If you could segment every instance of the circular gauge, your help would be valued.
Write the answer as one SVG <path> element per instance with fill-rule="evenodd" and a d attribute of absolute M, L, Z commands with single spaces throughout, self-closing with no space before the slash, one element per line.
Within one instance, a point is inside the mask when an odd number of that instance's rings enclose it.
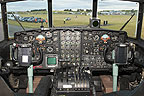
<path fill-rule="evenodd" d="M 96 47 L 94 50 L 94 52 L 99 52 L 99 47 Z"/>
<path fill-rule="evenodd" d="M 69 49 L 71 47 L 68 45 L 66 45 L 66 49 Z"/>
<path fill-rule="evenodd" d="M 66 43 L 63 41 L 60 43 L 63 45 Z"/>
<path fill-rule="evenodd" d="M 62 54 L 61 57 L 64 58 L 65 58 L 65 54 Z"/>
<path fill-rule="evenodd" d="M 103 43 L 107 43 L 107 41 L 111 39 L 109 35 L 105 34 L 101 37 L 101 41 L 102 40 L 105 42 Z"/>
<path fill-rule="evenodd" d="M 66 45 L 70 45 L 70 43 L 72 42 L 68 41 L 67 40 Z"/>
<path fill-rule="evenodd" d="M 85 30 L 84 35 L 88 35 L 88 32 L 86 31 Z"/>
<path fill-rule="evenodd" d="M 46 35 L 47 38 L 51 38 L 52 37 L 52 33 L 51 32 L 47 32 Z"/>
<path fill-rule="evenodd" d="M 43 35 L 38 35 L 36 38 L 36 39 L 40 45 L 41 43 L 42 45 L 43 41 L 45 41 L 45 37 Z"/>
<path fill-rule="evenodd" d="M 47 52 L 53 52 L 53 48 L 52 47 L 48 47 L 47 50 Z"/>
<path fill-rule="evenodd" d="M 74 43 L 76 43 L 76 45 L 78 45 L 80 44 L 80 41 L 78 41 Z"/>
<path fill-rule="evenodd" d="M 88 40 L 92 40 L 92 34 L 89 34 L 88 39 Z"/>
<path fill-rule="evenodd" d="M 73 31 L 71 35 L 75 36 L 75 33 Z"/>
<path fill-rule="evenodd" d="M 70 54 L 68 54 L 67 53 L 66 58 L 70 58 Z"/>
<path fill-rule="evenodd" d="M 34 41 L 36 39 L 32 36 L 29 36 L 29 41 Z"/>
<path fill-rule="evenodd" d="M 116 36 L 114 36 L 110 38 L 112 39 L 110 40 L 114 41 L 118 41 L 118 37 Z"/>
<path fill-rule="evenodd" d="M 71 40 L 75 40 L 75 37 L 73 36 L 72 35 Z"/>
<path fill-rule="evenodd" d="M 66 36 L 66 40 L 70 40 L 70 36 Z"/>
<path fill-rule="evenodd" d="M 80 40 L 80 36 L 78 36 L 77 35 L 76 40 Z"/>
<path fill-rule="evenodd" d="M 23 41 L 25 41 L 29 40 L 28 39 L 27 35 L 26 37 L 25 35 L 23 39 L 25 40 Z"/>
<path fill-rule="evenodd" d="M 63 45 L 62 44 L 61 49 L 65 49 L 65 46 Z"/>
<path fill-rule="evenodd" d="M 77 30 L 76 35 L 80 35 L 80 32 L 78 31 Z"/>
<path fill-rule="evenodd" d="M 75 41 L 73 41 L 72 40 L 71 45 L 74 45 L 75 43 Z"/>
<path fill-rule="evenodd" d="M 96 41 L 98 41 L 100 37 L 98 36 L 100 35 L 96 35 L 92 38 Z"/>
<path fill-rule="evenodd" d="M 57 41 L 58 39 L 56 36 L 53 40 L 53 41 Z"/>
<path fill-rule="evenodd" d="M 92 40 L 92 37 L 90 36 L 89 35 L 88 40 Z"/>
<path fill-rule="evenodd" d="M 71 33 L 72 32 L 68 31 L 67 30 L 66 35 L 70 35 Z"/>
<path fill-rule="evenodd" d="M 84 40 L 87 40 L 88 39 L 87 36 L 84 36 Z"/>
<path fill-rule="evenodd" d="M 62 41 L 66 39 L 65 38 L 63 35 L 61 38 Z"/>
<path fill-rule="evenodd" d="M 62 30 L 61 35 L 61 36 L 65 36 L 65 34 Z"/>
<path fill-rule="evenodd" d="M 71 57 L 74 58 L 75 57 L 74 54 L 71 54 Z"/>
<path fill-rule="evenodd" d="M 45 39 L 46 38 L 42 35 L 38 35 L 36 38 L 36 40 L 40 41 L 44 41 Z"/>
<path fill-rule="evenodd" d="M 50 39 L 47 39 L 47 44 L 52 44 L 54 42 Z"/>

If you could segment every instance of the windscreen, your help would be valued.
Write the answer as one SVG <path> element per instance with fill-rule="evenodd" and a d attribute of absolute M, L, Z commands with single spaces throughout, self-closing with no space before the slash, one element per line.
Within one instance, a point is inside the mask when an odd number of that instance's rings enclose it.
<path fill-rule="evenodd" d="M 101 0 L 99 1 L 98 14 L 98 18 L 102 19 L 101 20 L 101 28 L 112 29 L 116 30 L 120 30 L 124 24 L 128 21 L 129 21 L 127 25 L 123 28 L 124 29 L 122 30 L 127 32 L 129 37 L 135 37 L 136 29 L 137 18 L 138 12 L 139 4 L 135 2 L 126 1 L 116 0 Z M 130 19 L 131 17 L 131 21 Z"/>
<path fill-rule="evenodd" d="M 92 1 L 94 0 L 53 0 L 53 23 L 54 27 L 62 27 L 66 26 L 75 27 L 87 27 L 89 24 L 89 20 L 92 15 Z"/>
<path fill-rule="evenodd" d="M 8 23 L 9 33 L 9 37 L 13 37 L 14 33 L 20 31 L 34 29 L 39 29 L 41 26 L 48 27 L 47 9 L 48 7 L 47 0 L 26 0 L 28 1 L 23 1 L 8 3 L 8 8 L 7 6 L 8 11 L 7 16 L 8 14 Z M 97 16 L 101 21 L 100 27 L 103 28 L 107 29 L 120 30 L 125 23 L 129 20 L 128 24 L 124 27 L 123 31 L 126 31 L 130 37 L 135 37 L 137 19 L 139 4 L 135 2 L 126 1 L 114 0 L 99 0 L 98 3 L 98 16 Z M 94 0 L 52 0 L 53 2 L 53 26 L 56 27 L 88 27 L 90 20 L 92 16 L 92 1 Z M 133 18 L 131 18 L 132 16 L 133 14 Z"/>
<path fill-rule="evenodd" d="M 21 1 L 8 3 L 7 6 L 8 13 L 7 14 L 8 20 L 9 36 L 10 38 L 13 37 L 15 32 L 27 30 L 38 29 L 42 26 L 47 27 L 48 27 L 47 10 L 47 0 L 29 0 L 25 1 Z"/>

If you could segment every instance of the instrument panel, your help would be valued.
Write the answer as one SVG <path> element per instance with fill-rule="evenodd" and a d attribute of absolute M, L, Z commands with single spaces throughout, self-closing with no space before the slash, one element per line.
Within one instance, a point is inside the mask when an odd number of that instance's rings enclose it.
<path fill-rule="evenodd" d="M 33 57 L 35 59 L 38 57 L 36 53 L 37 49 L 40 48 L 42 49 L 43 53 L 44 59 L 41 65 L 43 65 L 43 68 L 50 68 L 45 65 L 51 63 L 47 63 L 45 59 L 45 56 L 49 56 L 47 57 L 47 61 L 49 59 L 50 61 L 48 62 L 53 62 L 50 64 L 55 64 L 56 61 L 57 61 L 58 68 L 65 67 L 70 66 L 68 67 L 73 67 L 78 66 L 87 67 L 93 69 L 107 69 L 112 68 L 111 64 L 107 64 L 104 60 L 104 58 L 103 54 L 106 47 L 110 47 L 112 49 L 116 47 L 114 46 L 118 43 L 122 43 L 125 42 L 125 39 L 127 36 L 126 32 L 114 31 L 106 30 L 86 29 L 50 29 L 46 30 L 35 30 L 23 32 L 17 32 L 14 37 L 17 44 L 31 44 L 34 52 L 35 53 Z M 56 56 L 58 60 L 55 61 L 54 62 L 55 58 L 52 56 Z"/>

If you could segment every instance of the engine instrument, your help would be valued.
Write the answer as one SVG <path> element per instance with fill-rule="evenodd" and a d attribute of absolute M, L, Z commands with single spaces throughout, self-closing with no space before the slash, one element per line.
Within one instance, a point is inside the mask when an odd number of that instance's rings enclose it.
<path fill-rule="evenodd" d="M 107 69 L 112 68 L 111 64 L 107 64 L 104 60 L 104 55 L 103 57 L 104 50 L 108 47 L 110 47 L 112 51 L 114 49 L 116 44 L 119 43 L 126 42 L 124 41 L 127 36 L 126 32 L 113 31 L 107 30 L 85 29 L 50 29 L 48 30 L 39 30 L 24 32 L 18 33 L 20 32 L 15 33 L 15 39 L 17 44 L 25 44 L 29 43 L 32 44 L 33 48 L 35 55 L 33 58 L 37 57 L 39 56 L 36 51 L 40 48 L 42 49 L 44 57 L 44 59 L 41 65 L 44 67 L 42 68 L 52 68 L 51 64 L 47 63 L 50 62 L 55 65 L 53 68 L 65 67 L 69 66 L 70 67 L 81 66 L 87 68 L 88 66 L 88 68 L 96 70 L 100 69 Z M 110 55 L 109 58 L 111 58 Z M 46 61 L 49 60 L 51 61 Z"/>

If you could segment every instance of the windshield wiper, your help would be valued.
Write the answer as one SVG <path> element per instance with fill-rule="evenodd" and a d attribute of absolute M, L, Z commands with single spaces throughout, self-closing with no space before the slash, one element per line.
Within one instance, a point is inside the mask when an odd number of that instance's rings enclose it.
<path fill-rule="evenodd" d="M 13 13 L 12 11 L 12 15 L 19 24 L 24 31 L 26 31 L 22 24 L 20 22 L 17 18 Z"/>
<path fill-rule="evenodd" d="M 128 21 L 121 27 L 120 31 L 122 31 L 131 20 L 135 15 L 135 12 Z"/>

